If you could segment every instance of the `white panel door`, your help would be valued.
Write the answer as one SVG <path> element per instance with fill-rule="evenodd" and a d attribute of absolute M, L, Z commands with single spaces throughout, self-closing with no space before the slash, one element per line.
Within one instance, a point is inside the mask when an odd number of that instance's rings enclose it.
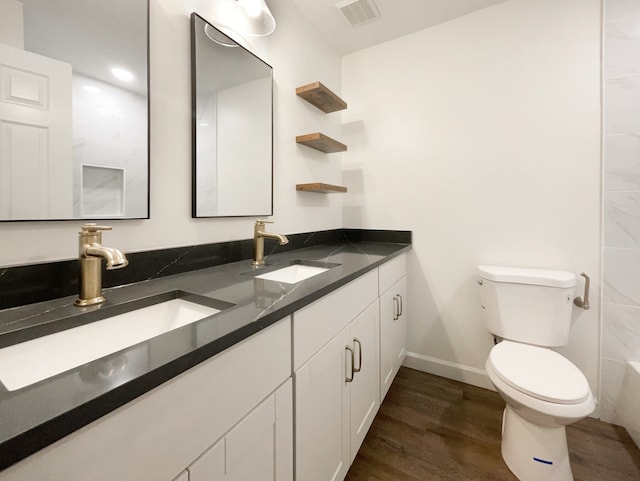
<path fill-rule="evenodd" d="M 350 368 L 346 366 L 345 346 L 348 340 L 349 329 L 347 326 L 310 359 L 297 370 L 294 377 L 295 383 L 296 480 L 305 481 L 342 481 L 346 475 L 350 464 L 348 389 L 346 387 L 345 377 Z"/>
<path fill-rule="evenodd" d="M 354 368 L 353 381 L 349 384 L 350 394 L 350 440 L 351 454 L 350 463 L 353 461 L 371 425 L 380 405 L 379 332 L 379 303 L 377 299 L 364 311 L 354 319 L 350 325 L 350 338 L 349 342 L 353 348 L 354 356 Z M 350 360 L 347 365 L 351 364 Z"/>
<path fill-rule="evenodd" d="M 24 219 L 69 218 L 73 217 L 71 91 L 71 65 L 0 43 L 0 216 L 4 219 Z"/>

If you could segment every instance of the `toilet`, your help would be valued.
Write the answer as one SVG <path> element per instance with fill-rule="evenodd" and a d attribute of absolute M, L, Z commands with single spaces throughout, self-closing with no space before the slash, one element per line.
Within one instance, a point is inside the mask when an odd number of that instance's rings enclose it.
<path fill-rule="evenodd" d="M 585 375 L 570 361 L 551 349 L 568 344 L 576 276 L 572 273 L 552 270 L 482 265 L 478 267 L 481 305 L 488 330 L 499 340 L 491 350 L 485 365 L 488 377 L 506 402 L 502 424 L 502 457 L 509 468 L 520 481 L 573 481 L 567 446 L 565 426 L 589 415 L 595 408 L 595 401 Z"/>

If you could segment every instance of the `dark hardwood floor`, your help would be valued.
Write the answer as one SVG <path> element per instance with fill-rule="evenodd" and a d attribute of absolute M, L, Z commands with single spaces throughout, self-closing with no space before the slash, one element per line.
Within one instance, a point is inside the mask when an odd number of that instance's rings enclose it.
<path fill-rule="evenodd" d="M 503 462 L 500 451 L 501 420 L 504 403 L 497 393 L 407 368 L 401 368 L 382 405 L 365 440 L 346 477 L 348 481 L 518 481 Z M 640 451 L 623 428 L 589 418 L 567 427 L 567 435 L 573 472 L 575 481 L 640 481 Z"/>

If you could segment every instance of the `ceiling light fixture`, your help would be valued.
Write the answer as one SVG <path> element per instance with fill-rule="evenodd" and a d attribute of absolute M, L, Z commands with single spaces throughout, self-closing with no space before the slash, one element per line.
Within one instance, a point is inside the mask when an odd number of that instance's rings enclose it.
<path fill-rule="evenodd" d="M 266 36 L 270 34 L 275 30 L 276 24 L 275 19 L 264 0 L 221 0 L 220 5 L 219 12 L 216 19 L 220 26 L 229 28 L 240 34 L 244 34 L 252 36 Z"/>

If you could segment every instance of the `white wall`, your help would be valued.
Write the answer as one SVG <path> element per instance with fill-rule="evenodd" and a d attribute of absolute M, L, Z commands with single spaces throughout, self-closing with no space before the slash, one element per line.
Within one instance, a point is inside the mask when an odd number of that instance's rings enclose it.
<path fill-rule="evenodd" d="M 351 227 L 413 229 L 414 244 L 409 263 L 410 309 L 409 362 L 422 369 L 488 386 L 482 370 L 493 340 L 482 324 L 475 274 L 476 264 L 531 266 L 589 273 L 592 280 L 590 311 L 575 309 L 570 344 L 561 350 L 583 370 L 594 390 L 598 388 L 600 236 L 600 0 L 511 0 L 435 27 L 343 57 L 343 96 L 350 106 L 343 114 L 343 139 L 350 147 L 344 158 L 344 183 L 351 189 L 345 200 L 344 224 Z"/>
<path fill-rule="evenodd" d="M 191 144 L 189 15 L 194 10 L 206 18 L 215 6 L 215 0 L 151 0 L 151 65 L 150 70 L 151 96 L 151 220 L 108 221 L 115 229 L 104 236 L 105 245 L 116 247 L 128 252 L 250 238 L 253 232 L 252 218 L 220 219 L 191 219 Z M 250 39 L 253 51 L 274 67 L 274 221 L 273 232 L 290 233 L 339 228 L 342 224 L 341 198 L 295 192 L 295 183 L 313 181 L 340 183 L 341 171 L 340 154 L 333 154 L 330 159 L 320 161 L 310 157 L 295 142 L 295 135 L 319 130 L 334 136 L 339 129 L 340 117 L 319 113 L 295 95 L 295 87 L 318 80 L 340 93 L 341 69 L 340 58 L 314 35 L 314 29 L 288 0 L 269 0 L 269 5 L 277 21 L 277 29 L 270 37 Z M 5 266 L 74 258 L 77 254 L 77 234 L 81 222 L 58 222 L 0 223 L 0 265 Z"/>

